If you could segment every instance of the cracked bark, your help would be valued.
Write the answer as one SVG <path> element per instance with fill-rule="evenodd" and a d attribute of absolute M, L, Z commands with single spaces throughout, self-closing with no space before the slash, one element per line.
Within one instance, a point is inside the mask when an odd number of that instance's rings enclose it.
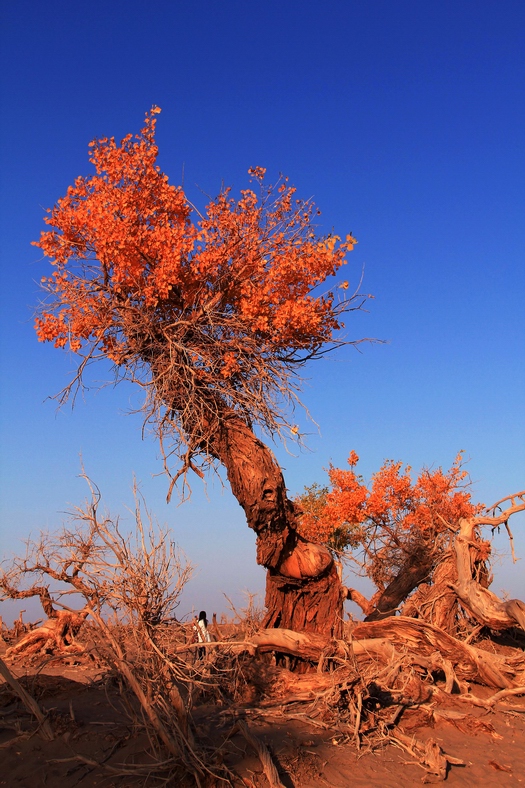
<path fill-rule="evenodd" d="M 257 563 L 267 568 L 266 601 L 267 614 L 262 626 L 270 628 L 281 628 L 322 634 L 326 637 L 341 637 L 344 594 L 333 559 L 326 548 L 303 539 L 296 531 L 296 516 L 293 503 L 288 499 L 283 474 L 270 449 L 256 437 L 251 428 L 233 412 L 225 412 L 209 435 L 209 450 L 224 465 L 232 491 L 245 513 L 248 525 L 256 534 Z"/>

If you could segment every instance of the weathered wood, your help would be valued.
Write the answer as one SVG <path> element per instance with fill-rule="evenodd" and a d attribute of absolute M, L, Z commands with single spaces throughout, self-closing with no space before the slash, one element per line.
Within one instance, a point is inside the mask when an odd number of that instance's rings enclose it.
<path fill-rule="evenodd" d="M 297 533 L 294 503 L 288 499 L 283 474 L 272 453 L 255 435 L 250 427 L 238 415 L 216 402 L 217 414 L 216 421 L 208 426 L 208 451 L 225 466 L 232 491 L 245 513 L 248 524 L 256 533 L 257 562 L 268 570 L 266 596 L 267 613 L 263 626 L 318 633 L 327 638 L 342 636 L 343 591 L 331 553 L 323 546 L 307 541 Z"/>
<path fill-rule="evenodd" d="M 321 636 L 309 633 L 301 633 L 284 630 L 263 629 L 253 635 L 247 643 L 260 652 L 277 651 L 312 661 L 319 661 L 321 657 L 347 659 L 351 653 L 357 657 L 371 657 L 390 662 L 400 656 L 408 663 L 423 665 L 432 669 L 446 669 L 445 661 L 449 661 L 459 678 L 478 681 L 492 687 L 503 689 L 514 687 L 516 679 L 525 669 L 525 656 L 520 654 L 513 658 L 492 654 L 462 642 L 426 622 L 399 617 L 373 622 L 363 622 L 357 625 L 352 632 L 352 639 L 350 643 L 339 640 L 328 641 Z"/>
<path fill-rule="evenodd" d="M 487 652 L 468 644 L 463 643 L 437 627 L 420 620 L 399 616 L 394 618 L 388 618 L 381 621 L 363 622 L 357 625 L 352 632 L 352 637 L 357 641 L 373 638 L 386 638 L 398 651 L 404 651 L 417 661 L 418 657 L 431 657 L 436 651 L 451 662 L 458 677 L 462 679 L 475 680 L 492 687 L 504 689 L 515 686 L 516 677 L 525 669 L 525 657 L 522 653 L 512 658 Z"/>
<path fill-rule="evenodd" d="M 24 635 L 16 644 L 7 650 L 6 655 L 10 657 L 23 654 L 27 656 L 41 652 L 78 653 L 84 650 L 82 646 L 75 641 L 75 637 L 86 618 L 88 611 L 54 611 L 54 617 L 47 620 L 40 626 Z"/>
<path fill-rule="evenodd" d="M 430 544 L 423 543 L 415 548 L 407 557 L 397 575 L 378 596 L 373 610 L 367 614 L 365 620 L 372 621 L 395 615 L 399 607 L 413 590 L 431 574 L 433 568 L 434 558 Z"/>
<path fill-rule="evenodd" d="M 208 650 L 222 649 L 235 653 L 249 652 L 253 654 L 257 652 L 262 653 L 274 651 L 317 663 L 322 658 L 338 657 L 343 660 L 347 659 L 350 655 L 362 657 L 379 657 L 387 661 L 392 660 L 396 655 L 395 649 L 387 638 L 373 638 L 346 642 L 341 640 L 329 639 L 315 633 L 296 632 L 291 630 L 281 629 L 261 629 L 246 640 L 239 641 L 233 640 L 204 643 L 187 643 L 174 648 L 174 653 L 180 653 L 201 648 Z"/>
<path fill-rule="evenodd" d="M 452 635 L 456 634 L 457 624 L 459 613 L 459 603 L 457 595 L 452 587 L 457 580 L 457 573 L 454 550 L 449 549 L 444 554 L 434 570 L 432 577 L 432 583 L 422 583 L 409 598 L 400 611 L 402 616 L 421 619 L 439 628 Z"/>
<path fill-rule="evenodd" d="M 475 681 L 499 689 L 510 689 L 522 684 L 525 671 L 525 655 L 519 651 L 515 656 L 493 654 L 462 642 L 436 627 L 423 621 L 399 616 L 378 621 L 360 623 L 352 631 L 350 641 L 326 638 L 316 633 L 297 632 L 284 629 L 261 629 L 245 641 L 230 641 L 201 644 L 185 644 L 174 649 L 177 653 L 201 647 L 208 649 L 224 648 L 233 653 L 278 652 L 316 663 L 329 659 L 336 659 L 344 662 L 351 658 L 379 660 L 387 664 L 397 662 L 422 666 L 430 670 L 443 670 L 447 678 L 447 684 L 450 692 L 455 679 Z"/>
<path fill-rule="evenodd" d="M 493 630 L 502 630 L 517 626 L 525 631 L 525 603 L 517 599 L 504 601 L 487 588 L 485 588 L 473 578 L 472 565 L 472 551 L 476 545 L 476 529 L 480 523 L 478 517 L 460 520 L 460 530 L 456 537 L 454 546 L 456 558 L 457 576 L 457 583 L 451 586 L 464 606 L 479 623 Z"/>
<path fill-rule="evenodd" d="M 369 614 L 373 611 L 374 607 L 374 603 L 372 600 L 368 600 L 362 593 L 355 589 L 351 588 L 342 589 L 344 594 L 346 591 L 346 598 L 351 601 L 357 604 L 361 609 L 365 616 Z"/>
<path fill-rule="evenodd" d="M 0 673 L 13 690 L 20 698 L 30 713 L 35 717 L 39 724 L 39 732 L 42 738 L 46 741 L 53 741 L 54 735 L 50 723 L 46 716 L 42 711 L 37 703 L 31 695 L 29 695 L 11 672 L 5 663 L 0 657 Z"/>

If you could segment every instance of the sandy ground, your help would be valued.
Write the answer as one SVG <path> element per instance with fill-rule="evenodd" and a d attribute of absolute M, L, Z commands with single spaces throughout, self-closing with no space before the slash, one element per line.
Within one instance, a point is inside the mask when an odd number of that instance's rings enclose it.
<path fill-rule="evenodd" d="M 118 787 L 161 784 L 151 779 L 108 775 L 100 767 L 79 762 L 77 755 L 117 768 L 122 764 L 146 762 L 148 743 L 143 734 L 136 731 L 123 705 L 115 681 L 101 671 L 85 665 L 56 664 L 41 668 L 10 665 L 12 671 L 48 713 L 57 734 L 53 742 L 44 742 L 35 731 L 35 724 L 6 683 L 0 684 L 0 785 L 30 788 Z M 280 717 L 279 709 L 270 710 L 247 706 L 234 712 L 245 718 L 251 731 L 267 744 L 278 768 L 282 783 L 289 788 L 368 786 L 376 785 L 391 788 L 421 786 L 426 773 L 406 752 L 388 743 L 372 752 L 364 736 L 360 750 L 342 734 L 336 734 L 301 716 L 286 720 Z M 513 786 L 525 784 L 525 697 L 509 699 L 516 710 L 488 712 L 452 698 L 446 709 L 457 717 L 428 725 L 428 716 L 418 710 L 406 712 L 399 729 L 423 742 L 433 737 L 447 754 L 464 761 L 465 766 L 450 766 L 446 782 L 452 786 Z M 266 788 L 268 784 L 260 760 L 238 733 L 227 741 L 225 761 L 239 776 L 238 785 L 250 788 Z M 235 721 L 230 710 L 202 705 L 194 712 L 199 735 L 212 749 L 224 743 Z M 474 692 L 481 697 L 486 697 L 494 691 L 474 686 Z"/>

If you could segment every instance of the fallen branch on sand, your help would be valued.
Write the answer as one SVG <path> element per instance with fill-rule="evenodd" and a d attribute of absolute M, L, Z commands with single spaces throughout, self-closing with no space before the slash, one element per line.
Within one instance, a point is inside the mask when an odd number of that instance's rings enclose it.
<path fill-rule="evenodd" d="M 31 695 L 30 696 L 13 675 L 3 660 L 0 657 L 0 673 L 13 690 L 20 698 L 30 713 L 35 717 L 39 724 L 38 731 L 43 740 L 50 742 L 55 738 L 50 724 L 46 716 L 42 711 L 37 703 Z"/>

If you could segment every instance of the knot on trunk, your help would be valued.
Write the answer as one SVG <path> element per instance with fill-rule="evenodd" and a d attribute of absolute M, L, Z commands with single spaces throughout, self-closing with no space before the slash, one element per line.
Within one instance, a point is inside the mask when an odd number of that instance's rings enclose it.
<path fill-rule="evenodd" d="M 285 557 L 278 568 L 279 573 L 286 577 L 299 580 L 318 577 L 328 570 L 333 563 L 332 557 L 328 549 L 321 545 L 309 542 L 299 538 L 294 548 Z"/>

